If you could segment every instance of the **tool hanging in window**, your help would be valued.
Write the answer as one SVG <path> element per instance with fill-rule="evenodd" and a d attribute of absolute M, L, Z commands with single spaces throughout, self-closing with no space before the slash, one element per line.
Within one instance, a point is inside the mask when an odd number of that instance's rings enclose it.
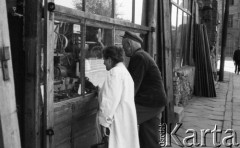
<path fill-rule="evenodd" d="M 11 12 L 12 15 L 14 16 L 23 17 L 23 15 L 19 13 L 17 13 L 17 8 L 16 7 L 12 7 Z"/>
<path fill-rule="evenodd" d="M 65 34 L 66 34 L 66 33 L 68 29 L 64 24 L 60 23 L 59 25 L 58 23 L 54 31 L 56 33 L 56 37 L 57 41 L 56 39 L 57 44 L 56 51 L 58 57 L 58 54 L 62 54 L 67 58 L 69 66 L 70 64 L 71 66 L 71 63 L 65 50 L 67 47 L 69 42 L 68 39 Z M 59 33 L 58 30 L 59 32 L 60 25 L 63 26 L 64 26 L 64 30 L 63 33 Z"/>

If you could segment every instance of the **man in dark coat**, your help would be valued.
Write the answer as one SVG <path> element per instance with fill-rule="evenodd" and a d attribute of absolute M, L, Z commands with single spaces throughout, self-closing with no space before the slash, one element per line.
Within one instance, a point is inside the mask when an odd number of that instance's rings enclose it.
<path fill-rule="evenodd" d="M 240 47 L 238 47 L 238 49 L 234 51 L 233 59 L 235 66 L 235 73 L 239 74 L 240 68 Z"/>
<path fill-rule="evenodd" d="M 165 91 L 162 77 L 157 65 L 151 56 L 141 48 L 142 40 L 138 35 L 130 32 L 126 31 L 123 37 L 122 43 L 126 56 L 130 57 L 130 63 L 129 61 L 128 69 L 134 81 L 135 89 L 135 101 L 137 114 L 137 118 L 139 127 L 139 132 L 140 148 L 159 148 L 159 132 L 160 116 L 165 107 L 167 103 L 167 99 Z"/>

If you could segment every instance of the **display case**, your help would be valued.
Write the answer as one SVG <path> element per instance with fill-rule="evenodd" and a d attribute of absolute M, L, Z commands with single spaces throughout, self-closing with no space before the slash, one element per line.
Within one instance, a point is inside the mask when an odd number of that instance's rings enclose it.
<path fill-rule="evenodd" d="M 90 6 L 91 1 L 86 1 L 86 12 L 82 11 L 81 5 L 76 5 L 79 7 L 71 8 L 71 6 L 66 6 L 60 1 L 56 1 L 54 11 L 45 10 L 45 17 L 46 17 L 44 25 L 45 29 L 44 42 L 45 50 L 43 50 L 44 80 L 43 84 L 44 88 L 44 105 L 45 109 L 44 120 L 44 127 L 49 133 L 44 136 L 46 147 L 52 146 L 56 148 L 68 148 L 89 147 L 98 142 L 96 117 L 98 109 L 99 103 L 97 98 L 98 90 L 102 85 L 105 79 L 107 71 L 103 59 L 102 51 L 105 46 L 114 45 L 121 46 L 121 37 L 127 29 L 138 33 L 146 34 L 151 28 L 130 23 L 125 21 L 109 18 L 110 14 L 108 9 L 102 10 L 96 7 L 97 11 Z M 112 7 L 112 3 L 110 3 L 104 7 Z M 124 58 L 127 64 L 128 59 Z"/>
<path fill-rule="evenodd" d="M 96 126 L 96 115 L 98 106 L 97 93 L 98 89 L 102 84 L 105 78 L 106 73 L 106 69 L 103 63 L 102 51 L 104 44 L 108 44 L 108 39 L 105 34 L 110 30 L 91 26 L 86 26 L 68 21 L 60 21 L 62 17 L 55 14 L 54 29 L 54 42 L 53 46 L 54 52 L 53 56 L 54 66 L 54 130 L 55 134 L 54 138 L 56 147 L 81 147 L 79 146 L 88 147 L 92 144 L 97 143 Z M 83 40 L 82 37 L 86 37 Z"/>
<path fill-rule="evenodd" d="M 89 43 L 85 42 L 84 46 L 82 46 L 83 42 L 82 37 L 83 30 L 89 30 L 87 29 L 81 29 L 82 25 L 68 21 L 57 20 L 57 14 L 54 23 L 54 42 L 53 46 L 54 52 L 53 56 L 54 66 L 54 117 L 55 147 L 81 147 L 79 146 L 89 147 L 91 144 L 96 143 L 96 114 L 98 106 L 98 102 L 96 96 L 98 88 L 98 85 L 92 83 L 90 80 L 88 75 L 84 75 L 86 70 L 91 72 L 91 67 L 95 67 L 84 57 L 88 57 L 96 52 L 89 53 Z"/>

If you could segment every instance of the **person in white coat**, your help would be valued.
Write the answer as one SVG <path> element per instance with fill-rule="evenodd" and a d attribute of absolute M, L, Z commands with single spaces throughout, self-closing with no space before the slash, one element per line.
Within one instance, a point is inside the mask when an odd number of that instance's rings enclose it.
<path fill-rule="evenodd" d="M 108 46 L 103 51 L 104 64 L 108 71 L 106 79 L 100 91 L 99 96 L 100 106 L 98 114 L 98 118 L 104 135 L 107 136 L 107 128 L 110 132 L 109 137 L 109 148 L 139 148 L 139 139 L 138 134 L 137 121 L 136 110 L 134 100 L 134 83 L 132 78 L 128 71 L 123 63 L 123 49 L 119 47 L 113 46 Z"/>

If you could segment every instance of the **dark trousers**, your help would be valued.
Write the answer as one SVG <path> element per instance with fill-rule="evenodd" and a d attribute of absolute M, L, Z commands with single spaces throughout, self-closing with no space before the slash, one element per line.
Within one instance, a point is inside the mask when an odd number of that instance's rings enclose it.
<path fill-rule="evenodd" d="M 157 117 L 153 117 L 153 118 L 147 121 L 146 121 L 139 125 L 139 136 L 140 144 L 140 148 L 160 148 L 159 141 L 160 136 L 159 133 L 159 129 L 160 119 Z"/>
<path fill-rule="evenodd" d="M 235 73 L 239 74 L 240 70 L 240 61 L 236 61 L 235 64 Z"/>
<path fill-rule="evenodd" d="M 138 122 L 139 128 L 139 132 L 140 148 L 160 148 L 159 141 L 160 138 L 159 127 L 161 120 L 161 113 L 164 109 L 164 107 L 160 108 L 152 108 L 136 105 L 137 115 Z"/>

